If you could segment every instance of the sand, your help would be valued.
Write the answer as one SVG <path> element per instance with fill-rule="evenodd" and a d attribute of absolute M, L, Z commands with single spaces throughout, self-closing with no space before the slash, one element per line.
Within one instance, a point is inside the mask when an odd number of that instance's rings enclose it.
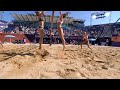
<path fill-rule="evenodd" d="M 5 44 L 3 50 L 1 46 L 0 49 L 0 79 L 120 79 L 120 48 L 118 47 L 98 46 L 91 46 L 92 50 L 92 52 L 87 46 L 83 46 L 82 52 L 79 45 L 67 45 L 65 51 L 62 51 L 62 45 L 53 45 L 51 46 L 47 45 L 43 45 L 43 49 L 41 50 L 38 49 L 38 45 L 32 44 L 23 45 Z"/>

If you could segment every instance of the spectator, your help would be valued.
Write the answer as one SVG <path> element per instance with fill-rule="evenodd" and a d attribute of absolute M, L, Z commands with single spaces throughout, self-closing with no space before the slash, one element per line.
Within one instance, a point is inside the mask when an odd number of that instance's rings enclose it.
<path fill-rule="evenodd" d="M 109 39 L 106 39 L 106 43 L 105 46 L 108 46 L 109 44 Z"/>
<path fill-rule="evenodd" d="M 23 43 L 26 44 L 26 38 L 24 36 L 23 41 Z"/>

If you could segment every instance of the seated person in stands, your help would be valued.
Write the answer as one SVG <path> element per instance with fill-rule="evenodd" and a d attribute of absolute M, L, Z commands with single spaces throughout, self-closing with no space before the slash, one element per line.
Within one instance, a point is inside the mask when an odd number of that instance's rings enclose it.
<path fill-rule="evenodd" d="M 106 39 L 106 43 L 105 46 L 108 46 L 109 43 L 109 39 Z"/>

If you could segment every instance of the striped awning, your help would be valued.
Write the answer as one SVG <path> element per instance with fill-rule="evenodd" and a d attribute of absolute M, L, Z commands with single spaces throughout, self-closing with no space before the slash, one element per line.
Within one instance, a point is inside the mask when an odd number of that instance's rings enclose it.
<path fill-rule="evenodd" d="M 17 14 L 11 14 L 15 20 L 20 21 L 38 21 L 38 17 L 35 15 L 29 15 Z"/>

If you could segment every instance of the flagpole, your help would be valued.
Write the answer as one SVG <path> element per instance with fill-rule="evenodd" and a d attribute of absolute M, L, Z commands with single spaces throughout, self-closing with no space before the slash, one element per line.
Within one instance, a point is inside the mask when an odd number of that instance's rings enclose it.
<path fill-rule="evenodd" d="M 90 26 L 92 26 L 92 17 L 94 13 L 91 13 L 90 20 Z"/>

